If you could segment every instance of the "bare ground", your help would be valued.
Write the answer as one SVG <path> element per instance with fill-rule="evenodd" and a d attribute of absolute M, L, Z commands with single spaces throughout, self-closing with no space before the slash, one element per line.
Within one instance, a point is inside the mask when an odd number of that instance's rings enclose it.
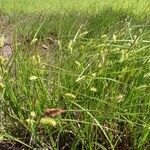
<path fill-rule="evenodd" d="M 4 36 L 5 40 L 4 42 L 4 46 L 5 47 L 1 48 L 0 56 L 7 57 L 11 57 L 12 53 L 12 46 L 13 34 L 12 29 L 13 29 L 11 25 L 10 24 L 9 20 L 3 17 L 1 17 L 0 20 L 0 37 Z"/>

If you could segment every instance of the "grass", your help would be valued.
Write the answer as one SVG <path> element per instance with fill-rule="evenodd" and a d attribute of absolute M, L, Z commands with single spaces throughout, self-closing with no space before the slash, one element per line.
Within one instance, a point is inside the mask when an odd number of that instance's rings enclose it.
<path fill-rule="evenodd" d="M 1 110 L 0 147 L 10 145 L 15 144 L 15 148 L 20 148 L 32 149 L 36 148 L 51 149 L 85 149 L 89 150 L 98 149 L 113 149 L 118 150 L 137 149 L 141 150 L 150 148 L 150 124 L 149 120 L 150 112 L 149 93 L 150 87 L 149 83 L 150 73 L 150 69 L 149 65 L 150 59 L 150 25 L 149 18 L 150 12 L 149 1 L 144 0 L 118 1 L 105 1 L 93 0 L 77 1 L 73 0 L 55 1 L 48 0 L 38 1 L 34 1 L 12 0 L 11 4 L 8 0 L 0 0 L 0 15 L 2 19 L 6 21 L 6 27 L 2 27 L 1 33 L 7 36 L 8 32 L 13 32 L 13 55 L 9 58 L 0 57 L 0 88 Z"/>

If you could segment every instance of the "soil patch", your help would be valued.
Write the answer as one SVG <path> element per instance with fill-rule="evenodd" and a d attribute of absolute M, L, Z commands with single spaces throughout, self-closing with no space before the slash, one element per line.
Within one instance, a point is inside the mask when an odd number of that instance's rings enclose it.
<path fill-rule="evenodd" d="M 4 48 L 3 46 L 0 50 L 0 56 L 6 57 L 9 58 L 12 56 L 12 51 L 13 53 L 12 49 L 13 33 L 12 29 L 14 28 L 11 26 L 9 21 L 8 18 L 1 17 L 0 20 L 0 37 L 3 37 L 3 35 L 5 39 L 4 42 Z"/>

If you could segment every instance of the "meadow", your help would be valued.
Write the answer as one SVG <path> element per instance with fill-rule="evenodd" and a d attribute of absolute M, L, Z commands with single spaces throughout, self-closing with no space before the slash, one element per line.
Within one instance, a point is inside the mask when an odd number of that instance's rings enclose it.
<path fill-rule="evenodd" d="M 0 105 L 0 149 L 36 149 L 67 150 L 150 150 L 150 63 L 150 0 L 44 0 L 4 0 L 0 0 Z"/>

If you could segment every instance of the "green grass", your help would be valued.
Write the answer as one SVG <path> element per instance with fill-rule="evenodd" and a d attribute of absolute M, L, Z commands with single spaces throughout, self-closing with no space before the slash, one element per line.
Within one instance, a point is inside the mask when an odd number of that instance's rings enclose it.
<path fill-rule="evenodd" d="M 91 150 L 95 149 L 113 149 L 117 150 L 124 149 L 137 149 L 141 150 L 150 148 L 150 116 L 150 107 L 149 96 L 150 87 L 149 83 L 150 73 L 150 15 L 150 4 L 148 0 L 114 1 L 87 0 L 83 1 L 68 0 L 60 1 L 43 0 L 42 2 L 32 0 L 28 1 L 18 0 L 12 0 L 11 3 L 7 0 L 0 0 L 0 16 L 8 21 L 10 29 L 14 34 L 13 49 L 13 55 L 10 59 L 0 58 L 0 81 L 1 117 L 0 140 L 4 140 L 19 143 L 15 145 L 19 147 L 31 148 L 58 149 L 63 147 L 67 144 L 65 148 L 76 150 L 81 149 Z M 65 110 L 64 114 L 53 117 L 47 118 L 43 122 L 44 114 L 47 108 L 51 109 L 56 108 Z M 41 50 L 44 43 L 50 50 Z M 8 31 L 4 30 L 0 31 L 7 35 Z M 49 36 L 53 39 L 53 43 L 49 42 Z"/>
<path fill-rule="evenodd" d="M 32 0 L 12 0 L 10 4 L 9 0 L 0 0 L 1 4 L 1 8 L 6 11 L 4 12 L 12 13 L 12 11 L 17 12 L 33 13 L 38 12 L 44 11 L 46 13 L 63 13 L 63 12 L 75 10 L 76 11 L 91 11 L 98 12 L 105 7 L 109 7 L 108 6 L 112 7 L 117 10 L 121 8 L 122 9 L 128 9 L 133 12 L 137 14 L 144 12 L 149 13 L 149 0 L 130 0 L 132 1 L 124 0 L 126 1 L 120 0 L 114 0 L 116 1 L 108 0 L 104 1 L 98 0 L 81 0 L 83 1 L 77 0 L 70 0 L 72 1 L 66 0 L 56 0 L 58 1 L 50 0 L 43 0 L 42 2 L 39 0 L 36 1 Z"/>

